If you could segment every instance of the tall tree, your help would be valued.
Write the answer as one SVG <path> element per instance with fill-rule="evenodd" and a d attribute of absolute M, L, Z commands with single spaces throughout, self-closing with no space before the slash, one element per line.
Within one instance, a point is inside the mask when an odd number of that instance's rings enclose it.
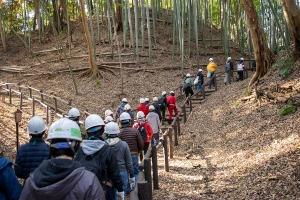
<path fill-rule="evenodd" d="M 294 45 L 293 56 L 295 62 L 300 56 L 300 11 L 296 4 L 296 1 L 294 0 L 280 0 L 286 20 L 287 23 L 290 31 L 290 33 L 294 42 Z"/>
<path fill-rule="evenodd" d="M 3 2 L 3 0 L 0 0 L 0 30 L 1 38 L 3 46 L 4 52 L 6 52 L 6 42 L 5 38 L 4 31 L 2 23 L 3 18 L 2 20 L 2 16 Z"/>
<path fill-rule="evenodd" d="M 267 43 L 264 37 L 263 31 L 259 23 L 258 16 L 254 5 L 253 0 L 242 0 L 242 2 L 247 19 L 252 41 L 256 63 L 256 71 L 252 78 L 251 79 L 249 85 L 250 86 L 260 78 L 264 76 L 268 71 L 273 61 L 273 55 L 267 45 Z"/>
<path fill-rule="evenodd" d="M 115 0 L 115 8 L 116 10 L 115 23 L 117 31 L 122 31 L 123 27 L 122 21 L 123 23 L 122 16 L 122 0 Z"/>

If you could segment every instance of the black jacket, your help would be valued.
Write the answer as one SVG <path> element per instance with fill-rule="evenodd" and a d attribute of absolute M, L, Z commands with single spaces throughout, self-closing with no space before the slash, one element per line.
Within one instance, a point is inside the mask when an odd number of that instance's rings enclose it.
<path fill-rule="evenodd" d="M 155 107 L 155 111 L 154 112 L 158 114 L 160 120 L 161 122 L 162 118 L 160 110 L 160 105 L 157 103 L 156 103 L 151 104 Z"/>
<path fill-rule="evenodd" d="M 197 76 L 199 76 L 198 83 L 202 83 L 200 84 L 203 85 L 204 79 L 204 77 L 202 73 L 200 72 L 198 72 Z"/>

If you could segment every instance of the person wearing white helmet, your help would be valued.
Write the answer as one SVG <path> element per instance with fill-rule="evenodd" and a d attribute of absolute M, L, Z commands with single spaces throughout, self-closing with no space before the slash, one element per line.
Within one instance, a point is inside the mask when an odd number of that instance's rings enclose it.
<path fill-rule="evenodd" d="M 164 91 L 163 90 L 162 95 L 158 100 L 158 104 L 160 107 L 162 118 L 162 120 L 166 120 L 165 112 L 167 107 L 167 99 L 166 95 L 167 95 L 166 91 Z"/>
<path fill-rule="evenodd" d="M 182 90 L 185 92 L 187 98 L 190 94 L 192 96 L 194 93 L 192 87 L 194 85 L 194 81 L 191 78 L 189 72 L 186 76 L 186 77 L 183 84 Z M 189 101 L 186 102 L 187 106 L 189 105 Z"/>
<path fill-rule="evenodd" d="M 120 116 L 125 110 L 125 105 L 128 103 L 127 98 L 123 98 L 122 101 L 121 105 L 117 108 L 114 119 L 115 122 L 117 122 L 117 121 Z"/>
<path fill-rule="evenodd" d="M 118 136 L 121 140 L 126 142 L 127 143 L 129 147 L 133 165 L 134 169 L 134 173 L 135 181 L 137 181 L 138 176 L 139 172 L 138 155 L 143 150 L 144 142 L 138 130 L 132 128 L 131 121 L 132 120 L 130 115 L 128 113 L 124 112 L 123 112 L 120 117 L 121 127 L 120 132 Z"/>
<path fill-rule="evenodd" d="M 207 70 L 208 74 L 207 72 L 207 77 L 210 78 L 209 87 L 210 89 L 211 87 L 211 85 L 214 84 L 214 74 L 217 67 L 217 66 L 213 60 L 213 58 L 209 58 L 209 64 L 207 66 Z"/>
<path fill-rule="evenodd" d="M 237 71 L 239 72 L 237 72 L 239 77 L 238 77 L 237 81 L 243 81 L 244 77 L 243 75 L 244 73 L 244 58 L 240 58 L 240 59 L 237 66 Z"/>
<path fill-rule="evenodd" d="M 198 81 L 196 85 L 196 89 L 198 92 L 201 88 L 204 82 L 204 77 L 202 73 L 203 70 L 201 69 L 199 69 L 197 74 L 196 79 L 198 78 Z"/>
<path fill-rule="evenodd" d="M 113 117 L 113 112 L 112 111 L 108 109 L 108 110 L 105 111 L 105 117 L 109 116 Z"/>
<path fill-rule="evenodd" d="M 56 121 L 50 126 L 47 139 L 50 144 L 50 151 L 52 159 L 43 161 L 39 167 L 32 173 L 30 175 L 26 181 L 21 195 L 19 200 L 36 199 L 49 199 L 50 196 L 53 199 L 80 199 L 84 200 L 93 199 L 105 200 L 105 197 L 99 181 L 93 173 L 87 170 L 79 163 L 73 160 L 82 140 L 80 129 L 76 122 L 66 118 L 61 118 L 60 120 Z"/>
<path fill-rule="evenodd" d="M 125 194 L 129 194 L 132 188 L 134 188 L 135 184 L 134 171 L 132 160 L 129 147 L 127 143 L 121 140 L 118 136 L 120 132 L 118 124 L 114 122 L 110 122 L 106 125 L 105 129 L 105 133 L 107 137 L 106 141 L 114 151 L 117 157 L 118 164 L 123 183 L 123 190 Z M 120 117 L 120 121 L 123 113 L 125 114 L 125 112 L 123 112 Z M 128 174 L 129 172 L 129 176 L 128 178 Z M 117 193 L 117 191 L 114 192 Z"/>
<path fill-rule="evenodd" d="M 76 122 L 80 128 L 82 137 L 83 139 L 87 138 L 87 134 L 83 126 L 81 126 L 79 119 L 80 121 L 80 111 L 76 108 L 71 108 L 68 113 L 68 118 L 71 120 Z"/>
<path fill-rule="evenodd" d="M 109 116 L 106 117 L 104 121 L 105 121 L 106 124 L 110 122 L 113 122 L 114 121 L 113 117 L 109 115 Z"/>
<path fill-rule="evenodd" d="M 95 114 L 91 114 L 86 118 L 85 123 L 85 128 L 89 137 L 83 141 L 82 145 L 78 151 L 75 160 L 79 162 L 88 170 L 92 172 L 96 175 L 100 182 L 105 193 L 106 200 L 113 199 L 115 195 L 113 188 L 116 188 L 118 191 L 118 196 L 124 196 L 124 192 L 122 187 L 123 183 L 121 178 L 117 160 L 115 153 L 109 146 L 105 141 L 104 134 L 105 126 L 104 122 L 100 116 Z"/>
<path fill-rule="evenodd" d="M 172 119 L 173 111 L 175 112 L 176 117 L 178 117 L 178 111 L 176 107 L 176 99 L 174 91 L 171 91 L 170 94 L 167 99 L 168 109 L 169 113 L 168 122 L 170 124 L 172 123 Z"/>
<path fill-rule="evenodd" d="M 153 133 L 154 139 L 152 136 L 151 140 L 151 144 L 152 146 L 155 145 L 155 146 L 158 145 L 159 141 L 159 134 L 161 126 L 161 123 L 159 117 L 157 113 L 155 113 L 155 108 L 152 104 L 149 108 L 149 112 L 150 111 L 146 118 L 146 120 L 150 125 L 153 131 Z"/>
<path fill-rule="evenodd" d="M 145 98 L 145 104 L 148 108 L 148 110 L 150 105 L 149 102 L 150 101 L 149 98 Z"/>
<path fill-rule="evenodd" d="M 153 135 L 153 131 L 150 125 L 145 119 L 146 116 L 145 115 L 143 112 L 144 111 L 138 111 L 137 114 L 137 122 L 133 125 L 133 129 L 134 128 L 138 130 L 140 134 L 143 139 L 144 143 L 143 150 L 144 151 L 140 153 L 140 161 L 144 160 L 143 159 L 143 152 L 144 152 L 145 155 L 148 150 L 150 141 Z"/>
<path fill-rule="evenodd" d="M 131 110 L 131 106 L 128 104 L 126 104 L 125 107 L 125 112 L 129 114 L 131 118 L 130 124 L 131 126 L 132 127 L 134 123 L 134 115 L 132 111 Z"/>
<path fill-rule="evenodd" d="M 158 114 L 160 122 L 161 120 L 162 122 L 162 118 L 160 109 L 160 105 L 158 103 L 158 99 L 159 98 L 155 97 L 154 96 L 152 105 L 154 106 L 155 110 L 154 112 Z"/>
<path fill-rule="evenodd" d="M 18 148 L 15 162 L 16 164 L 14 168 L 15 173 L 18 178 L 24 179 L 26 180 L 32 171 L 33 172 L 43 161 L 51 158 L 49 149 L 43 138 L 42 138 L 46 130 L 46 125 L 43 119 L 39 116 L 34 116 L 29 120 L 27 128 L 27 131 L 31 137 L 31 138 L 28 143 L 27 143 L 23 145 Z"/>
<path fill-rule="evenodd" d="M 145 115 L 146 117 L 149 112 L 149 108 L 145 105 L 145 99 L 144 98 L 140 98 L 140 105 L 138 106 L 137 111 L 142 111 Z"/>

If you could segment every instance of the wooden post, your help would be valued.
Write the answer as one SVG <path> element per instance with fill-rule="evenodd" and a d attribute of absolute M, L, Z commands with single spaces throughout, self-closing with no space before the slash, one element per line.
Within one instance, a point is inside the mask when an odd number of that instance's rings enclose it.
<path fill-rule="evenodd" d="M 175 142 L 174 140 L 175 146 L 178 146 L 178 131 L 177 127 L 178 125 L 177 121 L 179 121 L 178 117 L 173 125 L 174 134 L 174 138 Z"/>
<path fill-rule="evenodd" d="M 71 109 L 72 107 L 72 99 L 70 99 L 68 104 L 70 107 Z"/>
<path fill-rule="evenodd" d="M 177 119 L 177 124 L 178 132 L 177 133 L 179 137 L 181 133 L 180 132 L 180 121 L 181 120 Z"/>
<path fill-rule="evenodd" d="M 183 110 L 184 124 L 185 124 L 187 120 L 186 113 L 185 102 L 182 109 Z"/>
<path fill-rule="evenodd" d="M 32 98 L 32 116 L 36 115 L 35 114 L 35 98 Z"/>
<path fill-rule="evenodd" d="M 9 103 L 12 104 L 12 97 L 10 96 L 12 96 L 11 92 L 12 94 L 11 88 L 9 88 Z"/>
<path fill-rule="evenodd" d="M 19 82 L 18 84 L 19 92 L 21 92 L 21 86 L 20 88 L 21 83 Z"/>
<path fill-rule="evenodd" d="M 214 81 L 215 91 L 217 91 L 217 78 L 215 74 L 214 76 Z"/>
<path fill-rule="evenodd" d="M 189 97 L 189 99 L 190 105 L 189 103 L 190 109 L 190 114 L 192 111 L 192 97 Z"/>
<path fill-rule="evenodd" d="M 144 165 L 145 179 L 148 183 L 148 187 L 149 191 L 150 199 L 152 199 L 152 183 L 151 168 L 151 160 L 149 158 L 145 158 L 144 161 Z"/>
<path fill-rule="evenodd" d="M 166 173 L 167 172 L 169 172 L 169 168 L 168 155 L 168 146 L 167 135 L 163 135 L 163 139 L 164 139 L 163 143 L 164 155 L 164 159 L 165 165 L 164 165 Z"/>
<path fill-rule="evenodd" d="M 170 159 L 174 158 L 173 157 L 173 148 L 174 150 L 173 145 L 173 138 L 172 140 L 173 131 L 172 130 L 174 129 L 170 128 L 169 129 L 169 135 L 168 133 L 169 139 L 169 150 L 170 154 L 169 152 L 170 156 Z"/>
<path fill-rule="evenodd" d="M 46 109 L 46 123 L 48 126 L 49 122 L 49 108 L 47 104 Z"/>
<path fill-rule="evenodd" d="M 9 90 L 9 87 L 7 83 L 6 86 L 7 90 Z M 9 96 L 9 91 L 7 91 L 7 96 Z"/>
<path fill-rule="evenodd" d="M 55 109 L 55 113 L 57 113 L 57 103 L 56 94 L 54 94 L 53 99 L 54 99 Z"/>
<path fill-rule="evenodd" d="M 147 181 L 140 181 L 137 183 L 138 191 L 138 199 L 145 200 L 151 200 L 150 197 L 150 195 L 148 189 L 148 185 Z"/>
<path fill-rule="evenodd" d="M 203 84 L 202 89 L 203 101 L 205 98 L 205 88 Z"/>
<path fill-rule="evenodd" d="M 153 181 L 154 189 L 159 189 L 158 182 L 158 167 L 157 152 L 156 146 L 152 146 L 152 165 L 153 177 Z"/>
<path fill-rule="evenodd" d="M 21 91 L 20 96 L 20 110 L 22 110 L 22 102 L 23 98 L 21 97 L 23 97 L 23 93 Z"/>
<path fill-rule="evenodd" d="M 29 85 L 28 89 L 29 87 L 29 91 L 30 95 L 29 95 L 31 99 L 32 97 L 32 92 L 31 85 Z"/>
<path fill-rule="evenodd" d="M 41 100 L 41 102 L 44 102 L 43 96 L 43 92 L 44 91 L 40 90 Z"/>

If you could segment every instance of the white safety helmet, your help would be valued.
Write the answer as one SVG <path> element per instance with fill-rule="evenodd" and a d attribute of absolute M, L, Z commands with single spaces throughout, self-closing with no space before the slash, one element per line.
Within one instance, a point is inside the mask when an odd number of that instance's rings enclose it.
<path fill-rule="evenodd" d="M 111 117 L 113 116 L 108 116 L 105 118 L 105 122 L 108 123 L 113 121 L 115 120 Z"/>
<path fill-rule="evenodd" d="M 201 72 L 204 70 L 200 69 L 197 71 Z"/>
<path fill-rule="evenodd" d="M 130 113 L 124 112 L 120 115 L 120 121 L 129 120 L 131 120 L 131 118 L 129 114 Z"/>
<path fill-rule="evenodd" d="M 174 91 L 170 91 L 170 94 L 175 94 Z"/>
<path fill-rule="evenodd" d="M 158 101 L 158 97 L 154 97 L 153 100 L 153 102 L 157 102 Z"/>
<path fill-rule="evenodd" d="M 230 61 L 231 59 L 231 57 L 229 57 L 228 56 L 227 61 Z"/>
<path fill-rule="evenodd" d="M 39 116 L 35 116 L 31 118 L 28 123 L 27 131 L 29 134 L 36 135 L 43 133 L 46 129 L 46 125 L 42 118 Z"/>
<path fill-rule="evenodd" d="M 149 98 L 145 98 L 145 102 L 149 102 Z"/>
<path fill-rule="evenodd" d="M 162 95 L 166 95 L 166 91 L 164 91 L 163 90 Z"/>
<path fill-rule="evenodd" d="M 122 101 L 122 102 L 127 103 L 127 101 L 128 103 L 127 98 L 123 98 Z"/>
<path fill-rule="evenodd" d="M 209 58 L 209 62 L 212 62 L 213 60 L 213 58 Z"/>
<path fill-rule="evenodd" d="M 65 118 L 62 118 L 56 121 L 50 126 L 47 138 L 47 140 L 58 139 L 67 139 L 79 141 L 82 141 L 81 132 L 79 127 L 77 123 L 69 119 Z"/>
<path fill-rule="evenodd" d="M 131 109 L 131 106 L 128 104 L 126 104 L 124 108 L 125 110 L 126 111 L 127 111 Z"/>
<path fill-rule="evenodd" d="M 80 113 L 78 109 L 76 108 L 71 108 L 68 113 L 68 116 L 70 119 L 79 117 L 80 115 Z"/>
<path fill-rule="evenodd" d="M 95 114 L 92 114 L 88 116 L 85 121 L 85 130 L 87 130 L 93 127 L 98 126 L 104 126 L 105 124 L 103 120 L 99 115 Z"/>
<path fill-rule="evenodd" d="M 155 109 L 156 108 L 152 105 L 150 105 L 149 109 L 150 111 L 154 111 Z"/>
<path fill-rule="evenodd" d="M 144 98 L 140 98 L 140 103 L 145 103 L 145 99 Z"/>
<path fill-rule="evenodd" d="M 109 116 L 114 113 L 110 110 L 106 110 L 105 113 L 105 117 Z"/>
<path fill-rule="evenodd" d="M 240 58 L 241 61 L 244 61 L 244 58 Z"/>
<path fill-rule="evenodd" d="M 114 122 L 110 122 L 106 125 L 105 130 L 104 134 L 105 133 L 111 135 L 115 135 L 121 132 L 120 131 L 118 124 Z"/>
<path fill-rule="evenodd" d="M 190 77 L 190 73 L 189 73 L 185 75 L 187 76 L 185 77 Z"/>
<path fill-rule="evenodd" d="M 145 117 L 144 112 L 143 111 L 139 111 L 137 114 L 137 118 L 140 119 Z"/>

